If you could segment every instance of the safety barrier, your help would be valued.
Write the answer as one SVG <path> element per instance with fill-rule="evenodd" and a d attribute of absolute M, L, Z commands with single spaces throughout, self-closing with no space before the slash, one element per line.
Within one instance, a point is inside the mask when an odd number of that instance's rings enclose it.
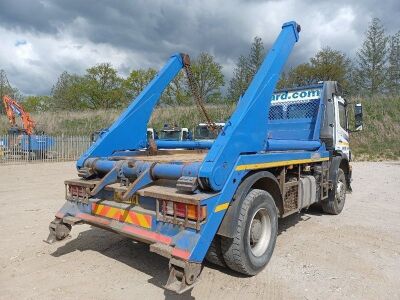
<path fill-rule="evenodd" d="M 89 136 L 67 136 L 29 135 L 22 134 L 18 135 L 4 135 L 0 136 L 0 165 L 7 164 L 33 163 L 46 162 L 56 162 L 77 160 L 91 144 L 91 140 Z"/>

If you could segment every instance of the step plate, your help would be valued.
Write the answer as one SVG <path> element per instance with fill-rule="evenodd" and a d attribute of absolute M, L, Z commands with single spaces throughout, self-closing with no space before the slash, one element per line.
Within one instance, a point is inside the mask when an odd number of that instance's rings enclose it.
<path fill-rule="evenodd" d="M 182 192 L 178 191 L 175 187 L 167 186 L 153 185 L 142 189 L 137 192 L 140 196 L 151 197 L 164 200 L 175 201 L 188 204 L 192 204 L 197 205 L 201 201 L 212 197 L 216 194 L 208 193 L 203 193 L 195 194 Z"/>

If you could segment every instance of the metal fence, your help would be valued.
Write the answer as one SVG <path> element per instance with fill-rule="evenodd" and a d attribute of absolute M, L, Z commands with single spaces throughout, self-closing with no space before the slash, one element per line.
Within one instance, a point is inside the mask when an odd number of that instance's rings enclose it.
<path fill-rule="evenodd" d="M 32 135 L 30 136 L 24 134 L 22 135 L 6 135 L 0 136 L 0 165 L 5 164 L 31 163 L 48 162 L 53 162 L 70 161 L 78 159 L 91 144 L 91 139 L 87 136 L 63 136 Z"/>

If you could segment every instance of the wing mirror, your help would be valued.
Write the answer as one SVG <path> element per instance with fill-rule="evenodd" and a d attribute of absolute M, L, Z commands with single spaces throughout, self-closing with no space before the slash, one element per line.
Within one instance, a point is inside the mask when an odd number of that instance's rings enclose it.
<path fill-rule="evenodd" d="M 362 104 L 360 103 L 356 103 L 354 107 L 354 112 L 355 126 L 355 130 L 353 131 L 362 131 L 363 129 L 363 113 Z"/>

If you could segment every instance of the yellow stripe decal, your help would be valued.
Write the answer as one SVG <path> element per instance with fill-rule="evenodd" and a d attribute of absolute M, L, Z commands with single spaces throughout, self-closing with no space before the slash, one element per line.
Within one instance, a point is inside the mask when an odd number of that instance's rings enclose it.
<path fill-rule="evenodd" d="M 113 218 L 117 211 L 117 209 L 113 207 L 110 207 L 110 208 L 105 216 L 109 218 Z"/>
<path fill-rule="evenodd" d="M 138 219 L 139 223 L 140 226 L 148 228 L 150 227 L 145 218 L 144 215 L 143 215 L 139 213 L 136 214 Z"/>
<path fill-rule="evenodd" d="M 92 211 L 94 215 L 96 215 L 105 217 L 116 220 L 120 222 L 128 223 L 140 226 L 146 228 L 151 228 L 152 217 L 151 216 L 135 212 L 128 209 L 123 209 L 101 204 L 92 204 Z"/>
<path fill-rule="evenodd" d="M 104 206 L 100 204 L 101 205 L 95 205 L 95 214 L 98 214 L 96 215 L 100 214 L 100 213 Z"/>
<path fill-rule="evenodd" d="M 326 156 L 325 158 L 307 159 L 292 160 L 284 161 L 279 161 L 263 163 L 250 164 L 242 165 L 237 166 L 235 170 L 237 171 L 258 169 L 276 167 L 285 166 L 295 164 L 299 164 L 315 162 L 326 161 L 330 159 Z"/>
<path fill-rule="evenodd" d="M 225 210 L 229 207 L 229 202 L 228 202 L 221 204 L 217 206 L 216 207 L 214 211 L 215 212 L 217 212 Z"/>

